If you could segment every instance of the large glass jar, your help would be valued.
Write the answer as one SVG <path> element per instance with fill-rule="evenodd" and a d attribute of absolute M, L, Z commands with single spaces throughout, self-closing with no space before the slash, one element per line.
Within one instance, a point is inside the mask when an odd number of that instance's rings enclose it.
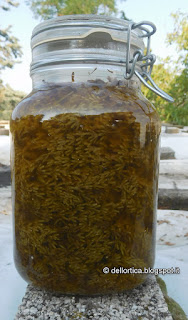
<path fill-rule="evenodd" d="M 126 32 L 129 22 L 114 18 L 82 15 L 62 17 L 42 23 L 34 29 L 32 40 L 33 60 L 31 67 L 31 74 L 33 81 L 33 91 L 13 110 L 11 122 L 12 146 L 11 154 L 15 244 L 14 248 L 15 264 L 22 277 L 27 281 L 41 288 L 66 294 L 104 294 L 122 291 L 136 287 L 145 280 L 147 273 L 141 273 L 135 270 L 153 267 L 155 251 L 156 210 L 158 177 L 158 155 L 160 128 L 159 118 L 154 107 L 141 93 L 139 80 L 134 74 L 129 81 L 125 79 L 125 56 L 127 48 Z M 143 41 L 139 36 L 141 32 L 139 28 L 132 31 L 131 36 L 130 59 L 136 49 L 143 49 Z"/>

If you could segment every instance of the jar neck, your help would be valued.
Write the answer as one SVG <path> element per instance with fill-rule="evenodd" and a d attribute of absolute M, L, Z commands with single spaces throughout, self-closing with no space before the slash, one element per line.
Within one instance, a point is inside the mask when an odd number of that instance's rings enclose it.
<path fill-rule="evenodd" d="M 125 86 L 130 87 L 134 89 L 140 89 L 140 83 L 139 79 L 135 76 L 132 77 L 131 80 L 127 80 L 124 78 L 125 70 L 125 66 L 123 65 L 102 64 L 96 63 L 87 64 L 81 63 L 73 64 L 50 65 L 46 67 L 35 69 L 35 71 L 31 73 L 32 81 L 34 90 L 37 90 L 47 85 L 53 85 L 57 84 L 57 85 L 65 83 L 84 83 L 97 80 L 100 80 L 106 83 L 110 83 L 116 85 L 117 81 L 121 81 Z"/>

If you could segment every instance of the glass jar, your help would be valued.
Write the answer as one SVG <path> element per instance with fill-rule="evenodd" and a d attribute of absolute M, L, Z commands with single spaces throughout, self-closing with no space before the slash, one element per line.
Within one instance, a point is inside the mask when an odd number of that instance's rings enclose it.
<path fill-rule="evenodd" d="M 140 81 L 134 73 L 127 81 L 125 71 L 127 50 L 129 50 L 130 62 L 134 60 L 134 52 L 144 48 L 142 36 L 143 31 L 139 27 L 131 30 L 130 51 L 128 47 L 128 30 L 130 22 L 114 18 L 94 15 L 62 16 L 42 23 L 34 29 L 32 40 L 33 61 L 31 65 L 31 74 L 33 82 L 33 91 L 13 110 L 11 122 L 12 145 L 11 154 L 12 178 L 12 191 L 14 218 L 14 254 L 17 270 L 25 280 L 38 287 L 59 293 L 89 295 L 119 292 L 136 287 L 146 279 L 147 274 L 140 271 L 153 266 L 155 250 L 156 209 L 158 180 L 160 121 L 154 107 L 140 92 Z M 139 72 L 142 60 L 134 68 Z"/>

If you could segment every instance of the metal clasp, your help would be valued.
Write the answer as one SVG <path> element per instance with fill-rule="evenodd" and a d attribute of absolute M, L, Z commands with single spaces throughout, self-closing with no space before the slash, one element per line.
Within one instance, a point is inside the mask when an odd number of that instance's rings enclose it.
<path fill-rule="evenodd" d="M 169 102 L 174 102 L 174 99 L 158 87 L 155 83 L 151 77 L 151 73 L 153 68 L 153 66 L 156 60 L 156 56 L 155 55 L 150 53 L 150 46 L 151 40 L 150 42 L 151 37 L 156 31 L 156 26 L 152 23 L 148 21 L 141 21 L 140 23 L 136 23 L 132 22 L 129 24 L 127 37 L 127 41 L 126 64 L 126 71 L 124 76 L 126 80 L 131 79 L 134 73 L 144 85 L 158 95 Z M 131 34 L 131 30 L 137 29 L 135 28 L 139 28 L 142 32 L 142 35 L 139 35 L 139 37 L 145 38 L 146 36 L 147 40 L 147 46 L 146 55 L 144 55 L 142 50 L 139 50 L 135 51 L 133 55 L 133 59 L 130 60 L 130 56 Z M 136 64 L 138 61 L 142 61 L 141 68 L 142 72 L 138 72 L 136 69 L 135 71 Z M 149 26 L 153 29 L 150 32 L 145 26 L 145 25 Z M 150 85 L 149 83 L 148 85 L 148 81 L 152 84 Z"/>

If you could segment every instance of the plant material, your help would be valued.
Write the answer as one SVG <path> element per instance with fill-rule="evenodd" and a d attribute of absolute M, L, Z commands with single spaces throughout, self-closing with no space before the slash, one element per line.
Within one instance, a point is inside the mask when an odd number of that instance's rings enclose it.
<path fill-rule="evenodd" d="M 103 294 L 121 291 L 135 287 L 145 280 L 146 274 L 103 274 L 103 267 L 145 268 L 153 266 L 155 247 L 155 221 L 158 172 L 158 145 L 160 130 L 160 123 L 155 110 L 149 102 L 136 92 L 120 84 L 115 87 L 99 81 L 79 85 L 75 83 L 59 86 L 45 87 L 38 92 L 34 92 L 17 106 L 12 115 L 11 130 L 13 141 L 12 156 L 13 190 L 15 222 L 15 260 L 18 269 L 25 279 L 42 288 L 68 294 Z"/>
<path fill-rule="evenodd" d="M 174 320 L 187 320 L 187 317 L 185 313 L 178 303 L 173 299 L 168 296 L 166 285 L 164 281 L 158 275 L 156 278 L 159 285 L 164 296 L 166 302 L 168 306 L 168 308 L 172 315 L 173 319 Z"/>

